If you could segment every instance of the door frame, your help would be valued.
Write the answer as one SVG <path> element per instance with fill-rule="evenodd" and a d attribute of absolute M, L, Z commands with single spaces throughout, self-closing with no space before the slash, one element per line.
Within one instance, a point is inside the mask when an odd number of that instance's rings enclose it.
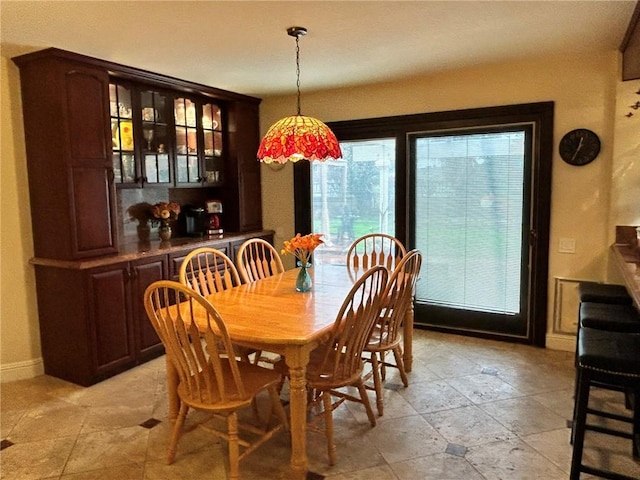
<path fill-rule="evenodd" d="M 411 167 L 408 156 L 409 148 L 409 134 L 419 132 L 459 129 L 514 123 L 529 123 L 533 125 L 531 179 L 531 229 L 529 233 L 529 242 L 531 267 L 529 271 L 529 295 L 527 307 L 529 328 L 526 337 L 516 338 L 488 332 L 455 331 L 457 333 L 544 346 L 547 326 L 548 275 L 553 139 L 554 102 L 544 102 L 428 113 L 334 122 L 328 124 L 340 141 L 396 137 L 396 192 L 408 192 L 405 197 L 396 194 L 396 235 L 410 250 L 415 244 L 413 229 L 409 227 L 408 206 L 415 201 L 411 190 Z M 303 234 L 310 233 L 312 200 L 310 162 L 297 162 L 294 167 L 295 231 Z M 428 327 L 443 331 L 453 331 L 442 327 Z"/>

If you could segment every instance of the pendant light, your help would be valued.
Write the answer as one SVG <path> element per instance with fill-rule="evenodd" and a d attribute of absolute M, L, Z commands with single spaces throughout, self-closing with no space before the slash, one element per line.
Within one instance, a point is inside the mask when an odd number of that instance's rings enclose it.
<path fill-rule="evenodd" d="M 291 27 L 286 30 L 288 35 L 296 38 L 296 65 L 297 87 L 297 115 L 286 117 L 278 121 L 271 126 L 260 143 L 257 156 L 258 160 L 267 164 L 274 162 L 284 165 L 287 161 L 294 162 L 304 159 L 311 161 L 322 161 L 338 159 L 342 157 L 341 148 L 335 135 L 326 124 L 315 118 L 301 115 L 300 100 L 300 79 L 299 38 L 307 34 L 307 29 L 303 27 Z"/>

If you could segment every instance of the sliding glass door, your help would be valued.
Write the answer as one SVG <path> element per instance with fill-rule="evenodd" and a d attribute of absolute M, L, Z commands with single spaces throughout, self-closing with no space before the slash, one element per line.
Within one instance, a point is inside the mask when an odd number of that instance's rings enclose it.
<path fill-rule="evenodd" d="M 506 126 L 488 131 L 468 130 L 414 134 L 409 137 L 411 162 L 414 167 L 413 179 L 414 201 L 410 207 L 416 246 L 424 256 L 422 275 L 417 284 L 416 309 L 423 322 L 432 325 L 471 330 L 500 332 L 509 335 L 527 335 L 527 309 L 530 214 L 530 192 L 531 126 Z"/>
<path fill-rule="evenodd" d="M 423 254 L 423 262 L 415 299 L 415 325 L 439 330 L 544 345 L 547 316 L 549 227 L 553 141 L 553 102 L 536 103 L 333 122 L 329 125 L 337 136 L 343 149 L 344 159 L 333 162 L 296 162 L 294 169 L 295 222 L 297 232 L 324 232 L 327 245 L 318 251 L 316 261 L 344 264 L 346 252 L 353 239 L 370 232 L 388 233 L 400 239 L 408 249 L 418 248 Z"/>

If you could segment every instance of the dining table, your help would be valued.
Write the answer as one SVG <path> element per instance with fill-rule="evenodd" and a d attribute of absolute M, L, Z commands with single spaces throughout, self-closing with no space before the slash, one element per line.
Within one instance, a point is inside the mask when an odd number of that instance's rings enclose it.
<path fill-rule="evenodd" d="M 301 480 L 306 478 L 308 463 L 306 448 L 306 369 L 311 351 L 328 338 L 344 300 L 353 285 L 354 277 L 350 275 L 345 265 L 319 264 L 309 269 L 313 286 L 309 292 L 298 292 L 295 287 L 299 269 L 292 269 L 257 281 L 214 293 L 206 297 L 221 315 L 233 343 L 267 352 L 272 352 L 283 356 L 289 371 L 289 395 L 292 478 Z M 177 392 L 178 377 L 169 360 L 167 366 L 167 386 L 169 398 L 169 417 L 173 422 L 177 418 L 179 403 Z M 407 371 L 411 370 L 413 315 L 411 308 L 404 321 L 404 358 Z"/>

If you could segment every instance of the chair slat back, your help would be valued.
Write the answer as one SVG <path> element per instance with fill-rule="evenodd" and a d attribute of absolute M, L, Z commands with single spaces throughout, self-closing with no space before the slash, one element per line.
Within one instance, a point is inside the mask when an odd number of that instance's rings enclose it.
<path fill-rule="evenodd" d="M 380 313 L 382 295 L 388 280 L 388 270 L 384 267 L 379 265 L 371 268 L 357 280 L 346 297 L 336 318 L 332 331 L 332 336 L 328 344 L 333 347 L 326 350 L 320 369 L 323 373 L 331 371 L 334 378 L 346 379 L 361 374 L 363 366 L 361 356 L 372 327 Z"/>
<path fill-rule="evenodd" d="M 163 344 L 168 358 L 177 370 L 179 378 L 179 392 L 194 401 L 209 405 L 248 399 L 233 348 L 223 320 L 210 302 L 190 288 L 177 282 L 165 280 L 152 283 L 146 290 L 144 296 L 144 304 L 147 315 Z"/>
<path fill-rule="evenodd" d="M 390 235 L 381 233 L 374 233 L 365 235 L 355 240 L 351 245 L 347 253 L 347 264 L 348 270 L 352 278 L 356 278 L 361 273 L 376 265 L 384 265 L 389 271 L 393 271 L 396 265 L 406 253 L 404 245 L 396 238 Z"/>
<path fill-rule="evenodd" d="M 400 336 L 402 329 L 403 320 L 413 300 L 415 287 L 421 267 L 422 257 L 418 250 L 414 249 L 408 252 L 397 265 L 390 276 L 388 284 L 383 295 L 383 303 L 380 316 L 377 320 L 370 341 L 374 341 L 380 347 L 387 347 L 400 341 Z"/>
<path fill-rule="evenodd" d="M 179 274 L 180 283 L 191 288 L 201 295 L 206 296 L 213 293 L 231 288 L 241 283 L 239 275 L 237 270 L 231 259 L 223 252 L 217 249 L 209 247 L 202 247 L 193 250 L 187 255 L 181 264 Z"/>
<path fill-rule="evenodd" d="M 275 274 L 284 272 L 284 267 L 281 259 L 276 249 L 270 243 L 263 239 L 254 238 L 246 241 L 239 248 L 236 259 L 236 263 L 239 274 L 244 283 L 250 283 L 265 278 L 269 277 Z"/>

